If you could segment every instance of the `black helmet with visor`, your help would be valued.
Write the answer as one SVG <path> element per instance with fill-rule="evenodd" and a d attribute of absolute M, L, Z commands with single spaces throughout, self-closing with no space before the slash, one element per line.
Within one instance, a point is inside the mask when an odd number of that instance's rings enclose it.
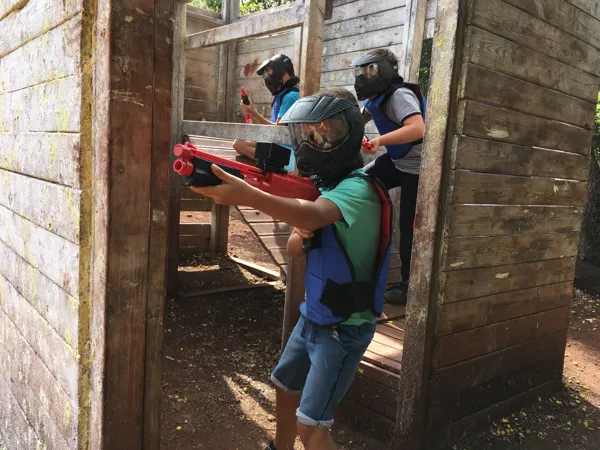
<path fill-rule="evenodd" d="M 265 85 L 273 95 L 277 94 L 283 85 L 283 78 L 285 73 L 289 73 L 290 77 L 294 77 L 294 69 L 292 61 L 288 56 L 282 54 L 278 54 L 264 61 L 258 69 L 256 73 L 258 76 L 262 76 Z M 271 71 L 268 70 L 270 67 Z"/>
<path fill-rule="evenodd" d="M 317 186 L 331 188 L 351 172 L 363 166 L 363 162 L 360 151 L 364 134 L 364 121 L 357 104 L 346 99 L 328 96 L 311 96 L 298 99 L 280 120 L 280 124 L 286 124 L 290 133 L 291 141 L 296 159 L 296 165 L 302 176 L 311 177 L 315 180 Z"/>
<path fill-rule="evenodd" d="M 381 55 L 367 54 L 354 61 L 351 66 L 355 67 L 355 82 L 354 86 L 359 100 L 375 97 L 383 93 L 391 83 L 402 83 L 403 79 L 398 73 L 398 64 L 391 62 Z"/>

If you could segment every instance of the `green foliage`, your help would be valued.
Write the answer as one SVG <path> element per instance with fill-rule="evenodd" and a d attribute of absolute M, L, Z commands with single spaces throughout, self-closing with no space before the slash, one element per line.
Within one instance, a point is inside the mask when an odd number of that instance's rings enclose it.
<path fill-rule="evenodd" d="M 262 11 L 274 7 L 283 5 L 283 4 L 291 2 L 293 0 L 241 0 L 240 9 L 240 14 L 241 16 L 256 12 Z M 214 12 L 220 12 L 222 7 L 222 0 L 192 0 L 191 5 Z"/>
<path fill-rule="evenodd" d="M 427 98 L 430 76 L 431 61 L 432 45 L 433 39 L 427 39 L 423 41 L 421 55 L 420 63 L 418 84 L 421 91 L 426 98 Z"/>
<path fill-rule="evenodd" d="M 191 3 L 192 6 L 198 7 L 207 10 L 215 12 L 221 12 L 222 4 L 222 0 L 193 0 Z"/>
<path fill-rule="evenodd" d="M 291 0 L 242 0 L 240 7 L 240 14 L 241 16 L 256 12 L 262 11 L 270 8 L 280 6 L 286 3 L 292 2 Z"/>

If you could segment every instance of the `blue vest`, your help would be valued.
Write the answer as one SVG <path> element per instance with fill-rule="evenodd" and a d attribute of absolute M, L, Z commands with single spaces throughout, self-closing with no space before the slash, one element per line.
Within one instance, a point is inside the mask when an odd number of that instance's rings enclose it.
<path fill-rule="evenodd" d="M 357 281 L 354 267 L 336 232 L 334 225 L 330 225 L 319 230 L 312 239 L 312 247 L 307 253 L 306 277 L 305 281 L 306 299 L 300 306 L 300 312 L 308 321 L 321 326 L 333 326 L 345 321 L 354 313 L 370 310 L 375 316 L 380 316 L 383 310 L 384 296 L 387 285 L 391 249 L 392 229 L 392 206 L 387 190 L 379 181 L 370 175 L 351 175 L 366 178 L 373 182 L 381 199 L 382 205 L 382 215 L 379 247 L 372 279 L 367 281 Z"/>
<path fill-rule="evenodd" d="M 274 97 L 272 108 L 271 122 L 276 122 L 278 117 L 279 110 L 280 110 L 283 99 L 288 93 L 294 91 L 299 92 L 298 88 L 287 88 L 277 93 Z"/>
<path fill-rule="evenodd" d="M 388 99 L 393 93 L 385 92 L 372 100 L 368 99 L 364 101 L 364 106 L 374 121 L 380 135 L 386 134 L 401 128 L 401 126 L 387 118 L 383 111 L 383 107 Z M 416 145 L 422 143 L 422 139 L 409 143 L 394 145 L 386 145 L 387 152 L 392 159 L 399 159 L 403 157 Z M 426 102 L 417 84 L 404 82 L 402 86 L 410 89 L 417 97 L 419 101 L 423 118 L 425 120 L 426 112 Z"/>

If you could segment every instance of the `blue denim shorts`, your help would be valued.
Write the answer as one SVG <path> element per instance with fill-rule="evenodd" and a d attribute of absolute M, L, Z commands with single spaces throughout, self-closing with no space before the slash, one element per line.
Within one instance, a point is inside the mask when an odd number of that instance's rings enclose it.
<path fill-rule="evenodd" d="M 374 335 L 376 325 L 367 323 L 359 326 L 342 325 L 331 328 L 316 328 L 301 316 L 287 344 L 278 364 L 271 375 L 272 382 L 281 389 L 287 392 L 301 394 L 301 401 L 297 413 L 298 420 L 305 425 L 326 428 L 331 428 L 336 410 L 350 386 L 361 360 Z"/>

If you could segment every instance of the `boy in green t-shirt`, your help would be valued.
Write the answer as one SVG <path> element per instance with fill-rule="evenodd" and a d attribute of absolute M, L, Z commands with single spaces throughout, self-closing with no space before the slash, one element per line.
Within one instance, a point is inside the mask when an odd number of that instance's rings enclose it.
<path fill-rule="evenodd" d="M 277 426 L 275 439 L 269 443 L 267 450 L 292 450 L 298 433 L 306 450 L 332 450 L 336 448 L 329 431 L 333 423 L 335 411 L 346 393 L 362 358 L 374 335 L 376 317 L 381 315 L 389 261 L 392 224 L 389 197 L 381 184 L 362 170 L 361 144 L 364 133 L 364 123 L 356 99 L 346 89 L 335 89 L 298 100 L 281 120 L 288 125 L 299 172 L 304 176 L 312 178 L 322 194 L 315 202 L 277 197 L 263 192 L 213 166 L 213 173 L 224 182 L 218 186 L 192 189 L 215 200 L 218 204 L 234 204 L 250 206 L 295 227 L 288 241 L 288 252 L 291 259 L 303 255 L 307 246 L 306 283 L 306 299 L 300 307 L 301 316 L 271 377 L 276 387 Z"/>

